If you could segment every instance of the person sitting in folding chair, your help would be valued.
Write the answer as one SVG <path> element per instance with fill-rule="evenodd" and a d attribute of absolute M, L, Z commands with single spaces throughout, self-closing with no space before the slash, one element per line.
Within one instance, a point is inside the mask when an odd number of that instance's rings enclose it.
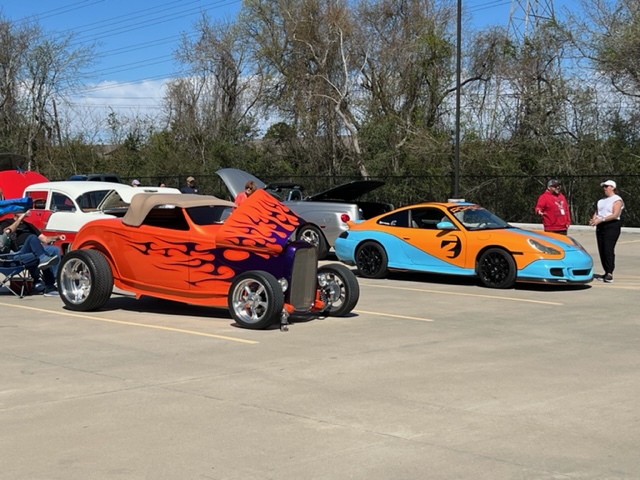
<path fill-rule="evenodd" d="M 38 265 L 34 267 L 30 266 L 30 272 L 36 284 L 36 293 L 40 288 L 37 283 L 40 278 L 40 271 L 42 271 L 43 288 L 45 296 L 59 296 L 55 284 L 55 276 L 57 272 L 57 265 L 60 260 L 60 251 L 58 247 L 51 245 L 42 245 L 43 241 L 55 241 L 57 237 L 49 237 L 42 234 L 34 227 L 26 222 L 22 222 L 25 216 L 24 212 L 15 212 L 12 219 L 5 220 L 0 223 L 0 227 L 2 232 L 7 234 L 8 240 L 8 244 L 1 253 L 6 253 L 11 252 L 19 254 L 34 254 L 39 260 Z"/>
<path fill-rule="evenodd" d="M 33 284 L 33 278 L 39 278 L 39 260 L 35 253 L 30 252 L 26 253 L 19 253 L 11 252 L 9 247 L 10 243 L 9 230 L 0 233 L 0 273 L 3 276 L 0 282 L 0 286 L 5 288 L 15 295 L 21 298 L 26 294 L 31 293 L 31 288 Z"/>
<path fill-rule="evenodd" d="M 12 293 L 20 298 L 26 294 L 31 293 L 32 279 L 39 277 L 39 258 L 33 253 L 0 253 L 0 274 L 4 275 L 0 282 L 0 286 L 5 287 Z M 4 231 L 0 237 L 0 250 L 4 249 L 8 242 L 8 234 Z"/>

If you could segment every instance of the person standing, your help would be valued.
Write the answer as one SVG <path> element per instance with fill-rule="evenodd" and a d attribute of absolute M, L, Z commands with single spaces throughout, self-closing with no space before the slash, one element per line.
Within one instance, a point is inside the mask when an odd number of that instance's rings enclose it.
<path fill-rule="evenodd" d="M 601 279 L 607 283 L 613 283 L 613 274 L 615 267 L 615 247 L 621 232 L 622 223 L 620 219 L 624 204 L 623 200 L 616 192 L 617 185 L 615 181 L 611 180 L 607 180 L 599 185 L 604 188 L 604 197 L 598 201 L 596 209 L 588 224 L 596 227 L 596 239 L 601 263 L 604 270 L 604 274 Z"/>
<path fill-rule="evenodd" d="M 182 193 L 193 194 L 199 194 L 199 189 L 196 185 L 194 176 L 190 176 L 187 178 L 187 182 L 185 186 L 181 187 L 181 189 L 180 189 Z"/>
<path fill-rule="evenodd" d="M 535 209 L 536 214 L 541 216 L 543 225 L 545 231 L 566 235 L 571 222 L 569 207 L 566 199 L 564 195 L 561 191 L 561 183 L 556 179 L 552 179 L 547 182 L 547 188 L 539 197 L 536 204 Z"/>
<path fill-rule="evenodd" d="M 257 185 L 253 180 L 249 180 L 245 185 L 245 190 L 237 195 L 234 201 L 238 206 L 243 202 L 257 189 Z"/>

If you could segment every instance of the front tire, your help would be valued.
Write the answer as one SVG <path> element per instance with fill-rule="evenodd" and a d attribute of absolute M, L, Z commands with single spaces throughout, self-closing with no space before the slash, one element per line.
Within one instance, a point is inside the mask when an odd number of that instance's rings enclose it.
<path fill-rule="evenodd" d="M 358 302 L 360 293 L 359 286 L 357 279 L 351 270 L 344 266 L 339 264 L 329 264 L 320 267 L 317 274 L 319 287 L 321 292 L 321 296 L 324 300 L 329 302 L 329 307 L 323 312 L 331 316 L 343 316 L 351 312 Z"/>
<path fill-rule="evenodd" d="M 321 260 L 325 259 L 328 253 L 329 248 L 326 240 L 320 229 L 312 225 L 305 225 L 300 228 L 298 232 L 297 239 L 306 241 L 306 242 L 316 246 L 318 253 L 318 259 Z"/>
<path fill-rule="evenodd" d="M 517 273 L 516 265 L 512 256 L 507 252 L 498 248 L 491 248 L 482 253 L 478 261 L 477 272 L 481 282 L 484 286 L 489 288 L 504 289 L 512 288 L 515 285 Z"/>
<path fill-rule="evenodd" d="M 255 330 L 264 329 L 278 322 L 284 305 L 284 294 L 281 286 L 274 276 L 264 271 L 249 271 L 238 276 L 233 282 L 228 294 L 228 307 L 233 319 L 242 327 Z"/>
<path fill-rule="evenodd" d="M 388 272 L 388 258 L 385 250 L 378 242 L 368 241 L 357 249 L 355 258 L 356 262 L 356 265 L 361 276 L 368 278 L 378 279 L 386 276 Z"/>
<path fill-rule="evenodd" d="M 57 278 L 59 294 L 67 308 L 76 311 L 90 311 L 102 308 L 109 299 L 113 290 L 113 274 L 109 263 L 104 254 L 96 250 L 85 249 L 73 251 L 63 255 Z"/>

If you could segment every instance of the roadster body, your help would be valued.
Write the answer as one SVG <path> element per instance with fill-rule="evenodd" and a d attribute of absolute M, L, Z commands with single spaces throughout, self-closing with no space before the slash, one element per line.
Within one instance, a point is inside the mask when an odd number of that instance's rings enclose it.
<path fill-rule="evenodd" d="M 82 311 L 99 309 L 108 301 L 114 285 L 139 297 L 143 295 L 205 306 L 227 307 L 238 326 L 254 329 L 264 329 L 278 322 L 286 326 L 288 315 L 313 314 L 344 316 L 354 308 L 359 298 L 359 284 L 351 270 L 340 264 L 318 266 L 317 249 L 307 242 L 295 240 L 296 230 L 303 221 L 275 198 L 263 191 L 258 191 L 238 207 L 233 203 L 210 196 L 185 194 L 179 195 L 150 194 L 134 196 L 126 213 L 122 218 L 106 218 L 92 221 L 84 225 L 77 234 L 71 251 L 64 256 L 58 272 L 58 291 L 67 308 Z"/>

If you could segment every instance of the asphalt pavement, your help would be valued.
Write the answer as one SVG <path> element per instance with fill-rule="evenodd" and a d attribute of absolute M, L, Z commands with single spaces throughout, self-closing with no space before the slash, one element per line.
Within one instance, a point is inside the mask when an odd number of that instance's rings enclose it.
<path fill-rule="evenodd" d="M 481 288 L 474 280 L 432 275 L 396 274 L 385 280 L 360 279 L 361 299 L 351 317 L 295 321 L 288 330 L 248 331 L 235 326 L 227 311 L 115 294 L 104 310 L 84 314 L 65 310 L 59 298 L 0 296 L 0 478 L 10 480 L 165 479 L 272 480 L 353 479 L 489 479 L 639 479 L 640 475 L 640 319 L 637 299 L 640 292 L 640 235 L 626 231 L 618 242 L 614 284 L 597 281 L 582 287 L 519 285 L 510 291 Z M 592 255 L 600 273 L 593 229 L 577 229 L 572 233 Z"/>

